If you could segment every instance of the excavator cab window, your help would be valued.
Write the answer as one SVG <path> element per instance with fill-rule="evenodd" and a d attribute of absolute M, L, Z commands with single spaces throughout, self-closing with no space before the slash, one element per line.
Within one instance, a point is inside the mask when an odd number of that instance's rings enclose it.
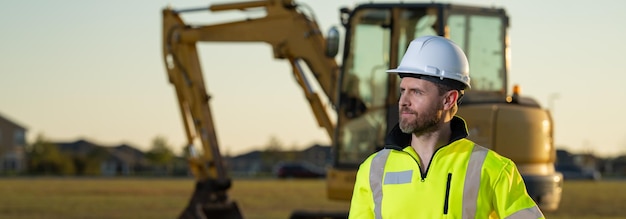
<path fill-rule="evenodd" d="M 390 90 L 395 90 L 397 80 L 390 80 L 391 76 L 386 72 L 396 60 L 391 60 L 391 53 L 402 54 L 413 38 L 424 35 L 433 35 L 443 33 L 438 27 L 437 9 L 426 7 L 378 7 L 355 9 L 348 23 L 347 37 L 342 75 L 342 82 L 339 119 L 337 149 L 337 165 L 342 166 L 356 166 L 369 155 L 383 147 L 389 124 L 390 115 L 395 115 L 393 123 L 397 122 L 397 104 L 392 95 L 388 95 Z M 395 35 L 399 36 L 397 40 L 393 40 Z M 391 48 L 396 45 L 401 49 Z M 360 109 L 358 104 L 363 105 Z"/>
<path fill-rule="evenodd" d="M 368 155 L 372 153 L 375 146 L 382 146 L 386 132 L 386 102 L 388 85 L 387 84 L 388 78 L 385 72 L 389 65 L 389 59 L 391 14 L 389 9 L 378 9 L 374 8 L 355 11 L 351 18 L 349 29 L 350 35 L 349 54 L 345 57 L 342 79 L 342 90 L 340 100 L 340 126 L 338 144 L 338 159 L 340 163 L 358 164 Z"/>
<path fill-rule="evenodd" d="M 460 46 L 466 52 L 470 66 L 471 78 L 471 92 L 500 92 L 502 93 L 506 91 L 506 83 L 505 48 L 503 24 L 503 20 L 500 16 L 460 13 L 453 13 L 448 18 L 449 34 L 449 38 Z"/>

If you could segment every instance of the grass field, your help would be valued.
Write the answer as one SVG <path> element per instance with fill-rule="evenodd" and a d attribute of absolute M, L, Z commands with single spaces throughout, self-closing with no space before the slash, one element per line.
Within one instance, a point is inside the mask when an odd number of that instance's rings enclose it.
<path fill-rule="evenodd" d="M 29 219 L 44 218 L 48 219 L 65 218 L 117 219 L 134 218 L 176 218 L 186 205 L 194 183 L 193 179 L 98 178 L 0 178 L 0 218 Z M 257 219 L 288 218 L 291 211 L 296 209 L 309 210 L 340 211 L 348 209 L 349 203 L 329 201 L 325 197 L 325 182 L 321 180 L 277 180 L 273 179 L 253 180 L 234 180 L 234 186 L 230 192 L 231 196 L 238 204 L 246 219 Z M 563 198 L 560 209 L 555 212 L 545 212 L 547 218 L 626 218 L 626 181 L 576 182 L 565 182 Z"/>

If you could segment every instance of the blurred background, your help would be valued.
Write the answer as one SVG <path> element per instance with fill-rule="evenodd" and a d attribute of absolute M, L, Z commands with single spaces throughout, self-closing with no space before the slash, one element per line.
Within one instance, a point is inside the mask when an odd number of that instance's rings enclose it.
<path fill-rule="evenodd" d="M 183 152 L 185 138 L 175 93 L 167 78 L 161 51 L 161 10 L 169 5 L 175 8 L 187 8 L 234 1 L 68 1 L 4 1 L 0 9 L 0 25 L 3 29 L 0 46 L 0 173 L 4 176 L 40 175 L 53 176 L 174 176 L 191 180 Z M 617 0 L 603 0 L 592 3 L 580 0 L 566 1 L 452 0 L 440 3 L 457 3 L 505 8 L 511 19 L 509 29 L 511 54 L 510 85 L 520 85 L 522 95 L 534 97 L 545 108 L 550 110 L 555 125 L 554 136 L 558 159 L 557 169 L 563 173 L 566 181 L 584 182 L 568 188 L 596 188 L 593 183 L 608 182 L 620 186 L 626 173 L 626 120 L 622 112 L 625 107 L 626 92 L 621 87 L 626 80 L 626 73 L 620 65 L 624 60 L 626 28 L 620 23 L 626 19 L 626 2 Z M 200 59 L 211 101 L 219 141 L 233 177 L 242 179 L 283 177 L 288 179 L 304 177 L 320 180 L 325 176 L 324 168 L 331 160 L 330 140 L 324 130 L 318 127 L 307 102 L 292 75 L 289 63 L 273 59 L 271 46 L 260 43 L 230 44 L 207 43 L 199 46 Z M 323 32 L 339 24 L 339 7 L 350 7 L 365 1 L 347 0 L 325 1 L 299 0 L 311 8 Z M 243 13 L 196 13 L 183 18 L 190 22 L 206 23 L 246 18 Z M 626 214 L 616 211 L 611 213 L 589 213 L 591 217 L 626 218 Z M 610 201 L 626 204 L 624 194 L 600 194 Z M 269 100 L 280 100 L 280 104 L 268 104 Z M 295 163 L 284 160 L 300 160 Z"/>

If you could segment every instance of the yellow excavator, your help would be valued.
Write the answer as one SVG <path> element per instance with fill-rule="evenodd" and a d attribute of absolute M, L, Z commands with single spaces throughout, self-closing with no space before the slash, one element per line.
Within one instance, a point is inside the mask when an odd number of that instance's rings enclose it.
<path fill-rule="evenodd" d="M 555 150 L 553 143 L 553 124 L 550 112 L 544 109 L 532 98 L 521 96 L 517 85 L 509 93 L 508 74 L 510 57 L 508 32 L 509 18 L 504 9 L 499 8 L 437 3 L 364 3 L 351 8 L 340 8 L 340 19 L 345 35 L 341 44 L 339 28 L 331 27 L 326 34 L 322 33 L 313 14 L 302 9 L 304 5 L 293 0 L 264 0 L 211 5 L 207 7 L 186 9 L 165 8 L 162 12 L 163 26 L 163 57 L 168 76 L 175 89 L 189 146 L 187 147 L 189 166 L 196 179 L 195 191 L 179 218 L 243 218 L 235 202 L 229 200 L 228 193 L 231 183 L 218 144 L 209 103 L 210 97 L 205 86 L 196 45 L 202 42 L 262 42 L 271 44 L 275 58 L 289 61 L 295 77 L 311 107 L 319 126 L 326 130 L 332 141 L 333 160 L 327 174 L 327 198 L 334 200 L 350 200 L 358 166 L 365 158 L 383 147 L 386 133 L 398 120 L 399 81 L 396 76 L 387 74 L 385 70 L 396 67 L 411 40 L 423 35 L 438 35 L 451 39 L 465 50 L 470 63 L 471 85 L 460 106 L 459 113 L 467 122 L 471 140 L 512 159 L 518 166 L 530 194 L 543 211 L 557 210 L 560 201 L 562 188 L 562 175 L 554 170 Z M 197 12 L 240 11 L 244 13 L 249 10 L 265 10 L 264 17 L 207 25 L 187 24 L 180 16 L 185 13 Z M 294 212 L 291 218 L 346 218 L 346 214 L 327 214 L 316 212 Z M 336 59 L 340 44 L 343 45 L 339 65 Z M 332 105 L 335 120 L 329 115 L 327 103 Z M 317 81 L 323 94 L 314 89 L 313 80 Z M 213 59 L 220 59 L 216 53 Z"/>

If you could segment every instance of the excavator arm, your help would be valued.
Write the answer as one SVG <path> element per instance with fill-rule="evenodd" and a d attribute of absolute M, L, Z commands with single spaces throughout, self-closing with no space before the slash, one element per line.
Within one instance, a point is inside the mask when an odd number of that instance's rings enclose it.
<path fill-rule="evenodd" d="M 200 42 L 266 42 L 273 47 L 274 57 L 278 59 L 287 59 L 291 64 L 296 81 L 302 88 L 320 127 L 324 127 L 332 140 L 334 127 L 319 96 L 313 89 L 300 64 L 301 60 L 306 63 L 325 94 L 331 103 L 336 103 L 339 68 L 333 57 L 327 56 L 325 50 L 326 42 L 315 21 L 301 12 L 292 0 L 267 0 L 227 4 L 213 5 L 207 8 L 179 10 L 169 8 L 163 9 L 163 56 L 170 82 L 175 88 L 188 143 L 189 166 L 197 181 L 193 196 L 180 218 L 242 218 L 237 205 L 228 199 L 227 192 L 232 182 L 227 174 L 219 148 L 209 103 L 210 97 L 205 86 L 196 46 Z M 265 9 L 266 13 L 265 17 L 235 22 L 204 26 L 187 25 L 180 16 L 181 13 L 199 11 L 249 10 L 247 9 Z M 193 145 L 199 141 L 203 150 L 200 154 L 195 151 Z"/>

